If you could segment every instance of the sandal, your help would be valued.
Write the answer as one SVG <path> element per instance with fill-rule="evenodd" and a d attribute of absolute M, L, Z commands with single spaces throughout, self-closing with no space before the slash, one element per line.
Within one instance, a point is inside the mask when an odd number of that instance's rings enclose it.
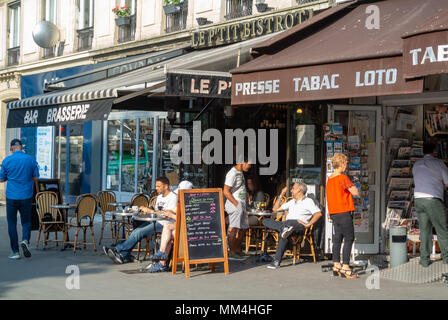
<path fill-rule="evenodd" d="M 335 265 L 334 263 L 332 270 L 333 270 L 333 276 L 341 276 L 340 270 L 341 272 L 342 267 L 339 263 L 339 265 Z"/>
<path fill-rule="evenodd" d="M 359 278 L 359 276 L 356 272 L 355 274 L 351 269 L 347 269 L 341 268 L 339 271 L 341 276 L 348 279 L 352 279 Z"/>

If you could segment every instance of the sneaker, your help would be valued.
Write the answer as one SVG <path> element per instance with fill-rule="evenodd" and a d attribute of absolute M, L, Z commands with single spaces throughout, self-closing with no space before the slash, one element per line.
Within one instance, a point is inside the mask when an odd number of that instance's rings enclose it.
<path fill-rule="evenodd" d="M 271 264 L 266 267 L 269 269 L 276 269 L 280 268 L 280 263 L 281 262 L 277 261 L 274 260 Z"/>
<path fill-rule="evenodd" d="M 242 255 L 236 254 L 229 254 L 228 257 L 229 260 L 236 261 L 244 261 L 245 259 L 245 257 L 240 256 Z"/>
<path fill-rule="evenodd" d="M 168 259 L 167 255 L 164 252 L 158 251 L 157 252 L 149 257 L 150 260 L 155 261 L 166 260 Z"/>
<path fill-rule="evenodd" d="M 11 253 L 8 257 L 10 259 L 14 259 L 16 260 L 21 258 L 20 254 L 18 253 L 20 252 L 15 252 Z"/>
<path fill-rule="evenodd" d="M 142 271 L 150 273 L 164 272 L 168 271 L 168 267 L 163 265 L 159 262 L 156 263 L 152 264 L 151 264 L 147 267 L 142 270 Z"/>
<path fill-rule="evenodd" d="M 116 249 L 109 249 L 107 252 L 109 258 L 117 264 L 122 264 L 124 263 L 123 260 L 121 256 Z"/>
<path fill-rule="evenodd" d="M 23 253 L 26 258 L 30 258 L 31 256 L 31 252 L 29 250 L 29 245 L 27 241 L 25 240 L 21 242 L 21 246 L 23 251 Z"/>
<path fill-rule="evenodd" d="M 105 246 L 102 247 L 102 248 L 105 255 L 106 255 L 107 257 L 108 253 L 109 248 Z"/>
<path fill-rule="evenodd" d="M 289 237 L 293 231 L 293 227 L 291 226 L 285 226 L 282 231 L 281 233 L 281 237 L 285 239 Z"/>

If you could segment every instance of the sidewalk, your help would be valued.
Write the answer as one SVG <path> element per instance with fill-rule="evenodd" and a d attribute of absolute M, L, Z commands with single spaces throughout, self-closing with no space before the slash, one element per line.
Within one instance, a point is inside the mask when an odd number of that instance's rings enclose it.
<path fill-rule="evenodd" d="M 33 231 L 31 243 L 32 258 L 14 261 L 7 258 L 10 251 L 5 214 L 5 207 L 0 207 L 0 283 L 0 299 L 54 299 L 58 300 L 87 299 L 162 299 L 166 300 L 191 299 L 211 300 L 246 299 L 264 300 L 289 299 L 382 299 L 386 300 L 407 299 L 448 299 L 448 286 L 443 283 L 416 285 L 381 279 L 379 291 L 366 289 L 367 274 L 352 280 L 332 277 L 330 272 L 323 273 L 320 266 L 329 262 L 322 262 L 315 264 L 308 262 L 293 266 L 291 259 L 285 260 L 280 269 L 276 270 L 267 269 L 265 264 L 256 264 L 253 257 L 244 262 L 230 261 L 230 275 L 224 275 L 222 265 L 217 264 L 217 272 L 213 273 L 206 271 L 192 271 L 190 280 L 181 272 L 174 276 L 170 273 L 148 274 L 127 274 L 120 271 L 136 270 L 148 264 L 148 262 L 117 265 L 104 255 L 99 245 L 96 253 L 89 247 L 74 254 L 70 249 L 62 252 L 52 243 L 47 250 L 35 249 L 37 233 Z M 66 288 L 66 282 L 70 274 L 66 274 L 66 268 L 72 264 L 80 268 L 80 290 L 70 290 Z M 96 222 L 95 235 L 98 243 L 101 223 Z"/>

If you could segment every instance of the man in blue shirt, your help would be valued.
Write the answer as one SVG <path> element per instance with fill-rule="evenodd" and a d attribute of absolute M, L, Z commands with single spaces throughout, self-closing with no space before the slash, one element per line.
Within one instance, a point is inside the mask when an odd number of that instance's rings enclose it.
<path fill-rule="evenodd" d="M 25 257 L 30 258 L 31 254 L 29 250 L 29 242 L 31 234 L 31 214 L 33 190 L 33 180 L 39 177 L 38 165 L 34 158 L 24 153 L 22 144 L 19 139 L 12 140 L 10 149 L 12 154 L 4 159 L 0 171 L 0 182 L 7 182 L 6 191 L 7 218 L 8 226 L 8 230 L 12 252 L 9 257 L 12 259 L 20 259 L 18 240 L 17 227 L 17 211 L 20 211 L 21 222 L 22 226 L 22 239 L 21 246 Z"/>
<path fill-rule="evenodd" d="M 442 161 L 433 157 L 436 153 L 436 146 L 431 143 L 425 143 L 423 147 L 424 158 L 416 161 L 412 169 L 413 173 L 415 187 L 414 192 L 415 204 L 420 232 L 420 265 L 427 267 L 431 264 L 430 257 L 432 242 L 432 228 L 434 227 L 436 232 L 443 262 L 444 264 L 448 264 L 448 229 L 444 203 L 444 190 L 448 185 L 448 169 Z"/>

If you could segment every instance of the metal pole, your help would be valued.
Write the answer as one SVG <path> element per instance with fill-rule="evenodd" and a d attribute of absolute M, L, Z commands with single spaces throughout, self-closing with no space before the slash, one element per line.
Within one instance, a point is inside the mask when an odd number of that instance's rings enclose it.
<path fill-rule="evenodd" d="M 135 168 L 134 172 L 135 171 L 134 189 L 135 191 L 133 192 L 137 193 L 138 181 L 138 173 L 139 155 L 139 142 L 140 118 L 137 118 L 136 121 L 136 151 Z"/>
<path fill-rule="evenodd" d="M 122 157 L 123 149 L 122 151 L 123 145 L 123 121 L 125 120 L 120 120 L 120 136 L 119 161 L 119 167 L 118 165 L 119 173 L 119 184 L 118 191 L 120 195 L 120 200 L 121 198 L 121 193 L 122 175 Z"/>
<path fill-rule="evenodd" d="M 58 167 L 57 178 L 60 179 L 61 173 L 61 132 L 62 126 L 60 125 L 57 127 L 59 128 L 58 137 L 59 137 L 58 142 Z"/>
<path fill-rule="evenodd" d="M 288 106 L 287 113 L 287 143 L 286 141 L 287 146 L 286 155 L 286 180 L 287 192 L 287 196 L 289 196 L 290 184 L 290 155 L 291 149 L 290 145 L 291 139 L 291 127 L 290 123 L 291 119 L 290 114 L 290 106 Z"/>
<path fill-rule="evenodd" d="M 152 175 L 151 188 L 155 190 L 155 181 L 157 173 L 156 174 L 157 169 L 157 165 L 158 139 L 159 119 L 159 117 L 155 116 L 153 120 L 154 121 L 153 128 L 153 156 Z"/>

